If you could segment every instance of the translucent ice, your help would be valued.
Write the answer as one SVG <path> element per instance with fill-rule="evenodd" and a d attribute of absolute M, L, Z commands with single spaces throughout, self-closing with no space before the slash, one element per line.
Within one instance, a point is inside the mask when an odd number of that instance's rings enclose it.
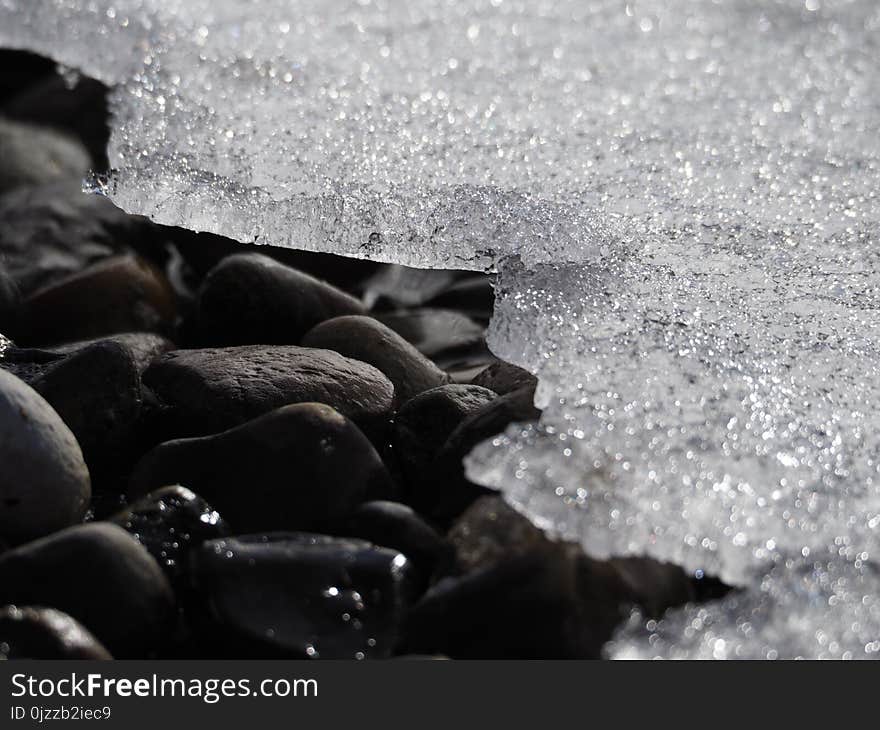
<path fill-rule="evenodd" d="M 880 456 L 880 277 L 877 252 L 880 211 L 880 8 L 874 0 L 362 0 L 0 0 L 0 43 L 34 49 L 117 86 L 108 194 L 123 207 L 165 222 L 263 242 L 417 265 L 498 269 L 499 297 L 490 335 L 494 352 L 539 373 L 540 427 L 515 428 L 478 448 L 467 460 L 471 477 L 500 488 L 537 521 L 581 542 L 592 554 L 646 553 L 720 576 L 744 588 L 719 603 L 677 612 L 654 624 L 636 617 L 608 648 L 612 656 L 873 656 L 880 650 L 880 486 L 877 473 Z"/>

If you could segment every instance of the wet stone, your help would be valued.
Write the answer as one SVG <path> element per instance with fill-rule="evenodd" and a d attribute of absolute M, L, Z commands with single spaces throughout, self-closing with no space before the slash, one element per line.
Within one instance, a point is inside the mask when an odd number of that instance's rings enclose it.
<path fill-rule="evenodd" d="M 90 477 L 79 446 L 73 434 L 43 397 L 21 380 L 8 372 L 0 370 L 0 489 L 0 540 L 12 545 L 40 537 L 79 522 L 85 514 L 91 494 Z"/>
<path fill-rule="evenodd" d="M 307 333 L 301 342 L 305 346 L 336 351 L 344 356 L 368 363 L 384 373 L 394 385 L 396 403 L 404 403 L 419 393 L 449 382 L 449 377 L 412 345 L 395 332 L 375 319 L 365 316 L 342 316 L 321 323 Z"/>
<path fill-rule="evenodd" d="M 107 259 L 31 293 L 21 301 L 21 333 L 18 339 L 24 344 L 51 344 L 123 332 L 146 331 L 170 333 L 173 329 L 177 315 L 175 295 L 165 276 L 147 261 L 132 255 Z"/>
<path fill-rule="evenodd" d="M 191 436 L 217 433 L 285 405 L 308 402 L 319 402 L 330 406 L 354 421 L 369 434 L 384 430 L 392 406 L 394 390 L 392 383 L 376 368 L 328 350 L 309 349 L 296 346 L 246 346 L 245 347 L 171 351 L 159 359 L 144 373 L 144 381 L 158 400 L 165 433 L 169 436 Z"/>
<path fill-rule="evenodd" d="M 361 313 L 365 310 L 358 300 L 333 286 L 261 254 L 238 254 L 227 257 L 209 273 L 199 293 L 198 310 L 199 335 L 203 343 L 209 345 L 272 344 L 296 344 L 307 331 L 320 322 L 340 315 Z"/>
<path fill-rule="evenodd" d="M 81 624 L 67 614 L 51 608 L 5 606 L 0 609 L 0 660 L 28 659 L 83 660 L 108 660 L 113 658 L 105 647 Z"/>
<path fill-rule="evenodd" d="M 229 535 L 229 528 L 217 511 L 203 499 L 188 489 L 180 486 L 168 486 L 151 492 L 114 516 L 111 521 L 126 530 L 144 546 L 160 565 L 173 585 L 178 587 L 189 553 L 203 542 Z"/>
<path fill-rule="evenodd" d="M 68 528 L 0 555 L 0 604 L 33 605 L 52 607 L 64 611 L 87 627 L 117 658 L 144 656 L 160 644 L 174 614 L 174 594 L 161 568 L 144 547 L 120 527 L 107 523 L 92 523 Z"/>
<path fill-rule="evenodd" d="M 407 483 L 417 484 L 427 478 L 433 468 L 433 462 L 446 441 L 459 424 L 468 416 L 488 404 L 498 396 L 491 391 L 480 386 L 448 384 L 423 392 L 405 403 L 396 414 L 392 431 L 393 453 Z"/>
<path fill-rule="evenodd" d="M 0 117 L 0 158 L 3 162 L 0 172 L 0 193 L 23 187 L 39 185 L 63 179 L 80 180 L 90 167 L 91 161 L 88 153 L 82 145 L 74 139 L 50 129 L 34 125 L 15 122 Z"/>
<path fill-rule="evenodd" d="M 161 444 L 142 458 L 132 475 L 130 493 L 135 497 L 164 485 L 179 484 L 191 489 L 206 499 L 224 515 L 234 530 L 240 532 L 299 529 L 321 529 L 338 524 L 358 505 L 371 499 L 387 498 L 394 491 L 387 470 L 371 443 L 355 424 L 330 407 L 322 404 L 309 403 L 286 406 L 228 431 L 211 436 L 171 441 Z"/>
<path fill-rule="evenodd" d="M 410 567 L 406 558 L 397 551 L 375 546 L 364 541 L 303 533 L 279 533 L 228 538 L 208 542 L 193 553 L 190 563 L 191 579 L 197 594 L 203 598 L 205 616 L 202 624 L 207 649 L 223 655 L 243 656 L 342 659 L 384 658 L 392 652 L 410 593 Z"/>

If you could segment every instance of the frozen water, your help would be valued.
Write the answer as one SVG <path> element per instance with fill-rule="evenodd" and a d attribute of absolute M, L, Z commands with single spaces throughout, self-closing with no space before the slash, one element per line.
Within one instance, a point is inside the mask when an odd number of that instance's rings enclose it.
<path fill-rule="evenodd" d="M 471 477 L 500 488 L 539 523 L 581 541 L 592 554 L 645 553 L 725 578 L 743 589 L 718 603 L 672 613 L 656 624 L 635 616 L 608 649 L 611 656 L 869 657 L 880 652 L 880 422 L 880 277 L 876 252 L 880 222 L 880 8 L 874 0 L 365 0 L 337 3 L 307 0 L 0 0 L 0 42 L 44 52 L 66 65 L 118 85 L 108 193 L 121 206 L 164 222 L 264 242 L 429 267 L 495 268 L 499 271 L 498 300 L 489 339 L 495 353 L 539 373 L 543 422 L 536 428 L 515 428 L 478 448 L 466 462 Z"/>

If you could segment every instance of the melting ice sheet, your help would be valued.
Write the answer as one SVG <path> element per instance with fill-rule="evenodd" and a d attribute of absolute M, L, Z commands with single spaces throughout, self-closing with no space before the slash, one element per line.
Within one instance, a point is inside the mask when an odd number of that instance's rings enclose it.
<path fill-rule="evenodd" d="M 645 553 L 732 581 L 744 589 L 717 603 L 671 613 L 659 623 L 635 617 L 607 649 L 613 657 L 868 657 L 880 655 L 880 415 L 880 279 L 877 254 L 880 227 L 880 8 L 875 0 L 423 0 L 302 0 L 0 0 L 0 44 L 33 49 L 117 86 L 108 193 L 124 208 L 169 223 L 264 242 L 418 265 L 497 269 L 499 297 L 489 339 L 496 354 L 539 372 L 543 420 L 537 429 L 515 428 L 478 448 L 466 462 L 472 478 L 499 487 L 535 520 L 583 543 L 592 554 Z"/>

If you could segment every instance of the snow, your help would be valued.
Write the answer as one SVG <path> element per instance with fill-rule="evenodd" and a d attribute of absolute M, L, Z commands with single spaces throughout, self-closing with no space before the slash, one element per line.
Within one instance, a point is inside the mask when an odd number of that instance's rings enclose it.
<path fill-rule="evenodd" d="M 876 250 L 880 225 L 880 8 L 874 0 L 361 0 L 331 4 L 318 0 L 0 0 L 0 44 L 35 50 L 116 86 L 110 160 L 116 171 L 104 190 L 120 206 L 160 221 L 254 241 L 421 266 L 498 270 L 500 287 L 489 342 L 496 354 L 539 373 L 540 427 L 516 427 L 477 448 L 466 462 L 471 477 L 498 488 L 540 524 L 579 541 L 594 555 L 644 553 L 731 580 L 743 589 L 717 603 L 674 612 L 656 624 L 635 617 L 608 648 L 610 656 L 869 657 L 880 650 L 878 347 L 880 291 Z"/>

